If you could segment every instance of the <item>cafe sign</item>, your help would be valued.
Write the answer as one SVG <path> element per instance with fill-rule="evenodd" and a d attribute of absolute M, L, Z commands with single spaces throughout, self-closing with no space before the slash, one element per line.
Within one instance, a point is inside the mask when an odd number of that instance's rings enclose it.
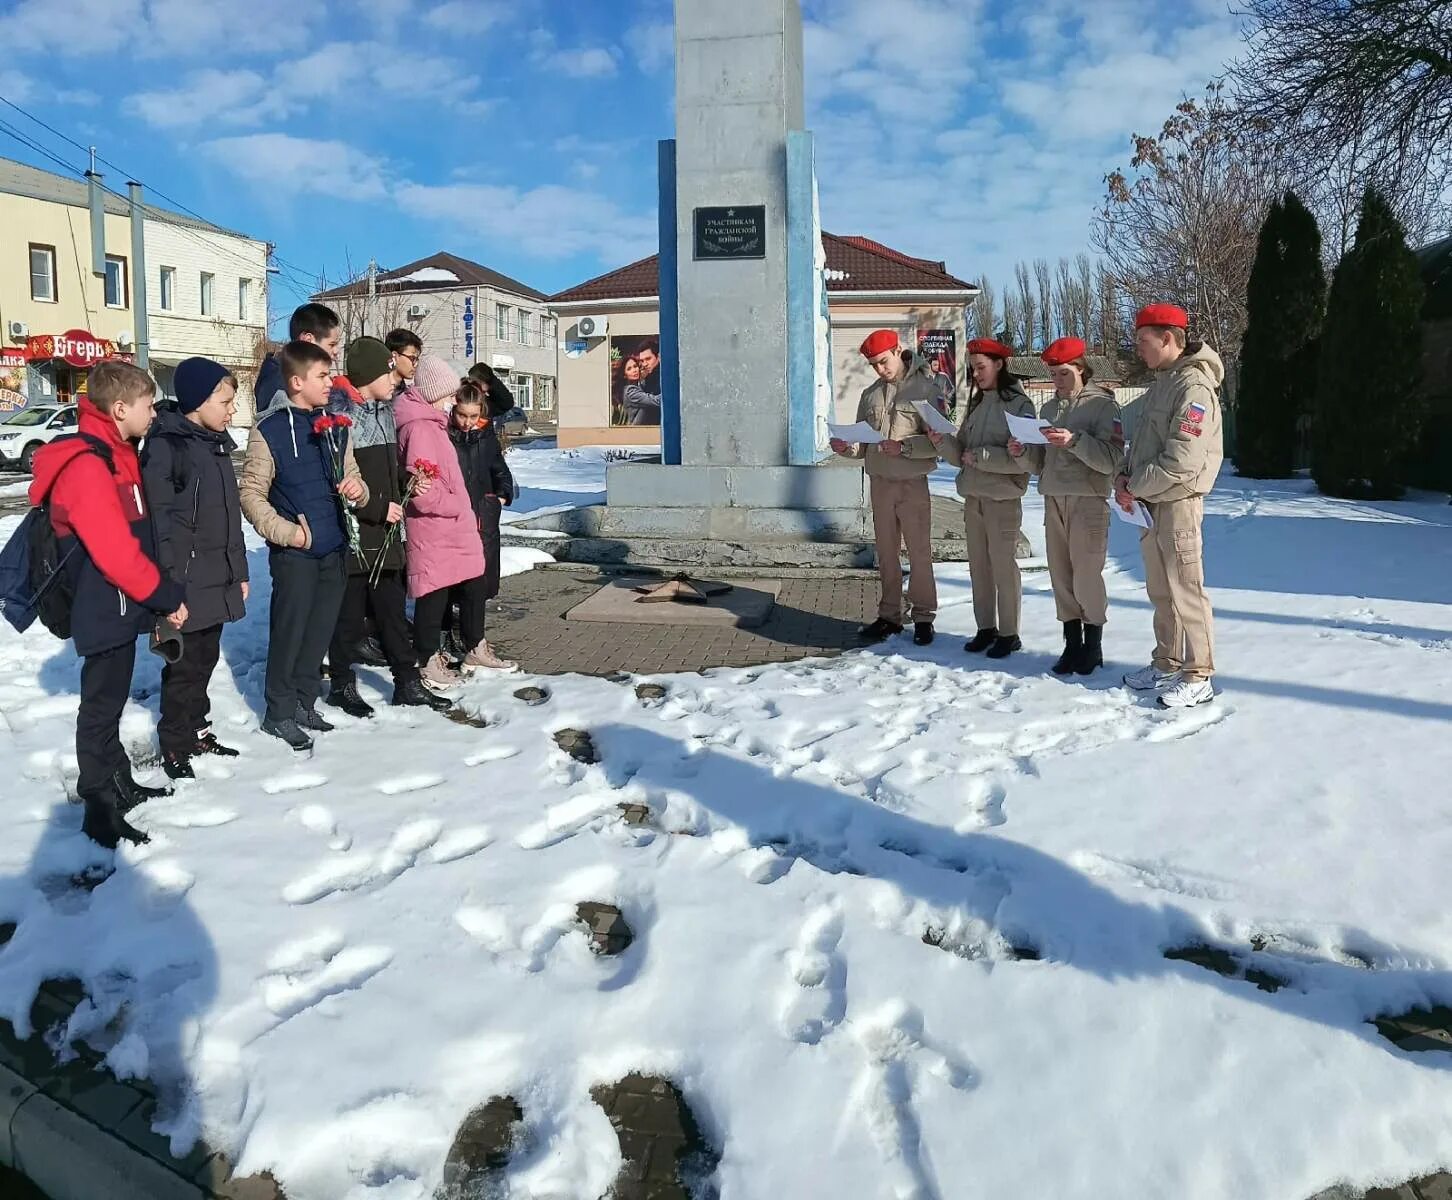
<path fill-rule="evenodd" d="M 74 367 L 87 368 L 107 359 L 119 357 L 116 345 L 113 341 L 98 339 L 86 330 L 72 330 L 60 335 L 38 335 L 28 338 L 26 354 L 31 361 L 59 359 Z"/>

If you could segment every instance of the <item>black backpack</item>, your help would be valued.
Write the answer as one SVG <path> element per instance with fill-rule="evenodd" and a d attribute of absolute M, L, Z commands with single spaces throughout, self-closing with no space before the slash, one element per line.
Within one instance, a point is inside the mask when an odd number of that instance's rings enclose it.
<path fill-rule="evenodd" d="M 48 498 L 33 507 L 0 551 L 0 612 L 18 632 L 24 632 L 38 616 L 46 629 L 59 639 L 70 639 L 75 588 L 74 577 L 65 569 L 80 543 L 76 538 L 63 552 L 51 521 L 50 503 Z M 90 451 L 103 459 L 109 472 L 113 464 L 110 452 L 103 442 L 84 434 L 77 434 L 90 445 Z"/>

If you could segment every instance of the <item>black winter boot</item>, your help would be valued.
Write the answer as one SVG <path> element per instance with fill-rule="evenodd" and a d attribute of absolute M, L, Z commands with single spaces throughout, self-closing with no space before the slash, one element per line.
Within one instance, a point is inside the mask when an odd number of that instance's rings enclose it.
<path fill-rule="evenodd" d="M 116 795 L 115 804 L 119 813 L 124 814 L 149 800 L 173 795 L 172 789 L 168 787 L 157 788 L 141 785 L 134 780 L 129 765 L 113 774 L 112 781 Z"/>
<path fill-rule="evenodd" d="M 445 711 L 453 708 L 453 702 L 446 697 L 433 693 L 416 675 L 396 683 L 391 703 L 395 706 L 428 707 L 436 711 Z"/>
<path fill-rule="evenodd" d="M 915 645 L 925 646 L 931 644 L 935 638 L 933 623 L 929 621 L 921 621 L 914 624 L 914 634 L 913 641 Z"/>
<path fill-rule="evenodd" d="M 1051 668 L 1052 673 L 1062 676 L 1072 673 L 1079 669 L 1082 662 L 1083 638 L 1085 633 L 1083 622 L 1079 620 L 1063 622 L 1064 639 L 1065 643 L 1063 652 Z"/>
<path fill-rule="evenodd" d="M 982 653 L 995 643 L 998 637 L 996 628 L 991 627 L 978 630 L 973 639 L 965 643 L 964 650 L 969 653 Z"/>
<path fill-rule="evenodd" d="M 1091 675 L 1095 669 L 1103 666 L 1102 641 L 1102 627 L 1085 623 L 1084 628 L 1084 638 L 1083 647 L 1075 669 L 1079 675 Z"/>
<path fill-rule="evenodd" d="M 212 755 L 222 757 L 238 757 L 240 752 L 219 742 L 211 730 L 207 729 L 198 735 L 195 754 Z"/>
<path fill-rule="evenodd" d="M 992 659 L 1002 659 L 1022 649 L 1021 639 L 1015 635 L 1001 635 L 996 637 L 992 646 L 987 650 L 986 657 Z"/>
<path fill-rule="evenodd" d="M 901 633 L 903 629 L 903 625 L 884 617 L 880 617 L 871 623 L 862 627 L 858 631 L 858 636 L 865 641 L 876 642 Z"/>
<path fill-rule="evenodd" d="M 355 662 L 370 666 L 381 667 L 389 666 L 387 657 L 378 639 L 372 636 L 367 636 L 355 645 L 353 649 L 353 658 Z"/>
<path fill-rule="evenodd" d="M 295 720 L 289 719 L 278 720 L 264 719 L 261 725 L 262 732 L 285 741 L 294 751 L 301 752 L 313 750 L 314 742 Z"/>
<path fill-rule="evenodd" d="M 149 836 L 129 823 L 118 808 L 119 796 L 114 788 L 108 787 L 99 792 L 82 797 L 85 809 L 82 827 L 82 832 L 101 847 L 114 850 L 122 839 L 135 844 L 143 844 L 149 841 Z"/>
<path fill-rule="evenodd" d="M 366 719 L 374 716 L 374 710 L 359 694 L 355 680 L 350 680 L 346 683 L 333 685 L 325 701 L 330 706 L 336 708 L 357 719 Z"/>
<path fill-rule="evenodd" d="M 299 704 L 294 718 L 296 723 L 303 729 L 318 732 L 333 732 L 336 727 L 321 716 L 314 707 L 309 707 Z"/>

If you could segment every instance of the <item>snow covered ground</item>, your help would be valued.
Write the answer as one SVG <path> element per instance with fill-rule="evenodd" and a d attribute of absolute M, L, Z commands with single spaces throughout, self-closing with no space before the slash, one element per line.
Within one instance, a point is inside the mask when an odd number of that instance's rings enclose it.
<path fill-rule="evenodd" d="M 1207 505 L 1208 572 L 1217 609 L 1221 698 L 1210 708 L 1168 714 L 1115 686 L 1120 670 L 1143 663 L 1152 639 L 1133 535 L 1114 529 L 1108 671 L 1086 683 L 1046 675 L 1059 638 L 1046 576 L 1028 576 L 1023 654 L 992 671 L 959 649 L 973 625 L 964 567 L 942 570 L 941 639 L 927 651 L 900 641 L 839 660 L 666 678 L 667 699 L 644 706 L 630 687 L 582 677 L 471 682 L 462 703 L 490 721 L 483 731 L 382 707 L 375 722 L 344 724 L 303 761 L 257 732 L 268 581 L 259 559 L 251 616 L 228 630 L 214 691 L 217 732 L 245 753 L 136 815 L 153 836 L 89 896 L 66 883 L 93 855 L 66 800 L 78 666 L 45 632 L 0 635 L 0 740 L 12 781 L 0 814 L 0 917 L 20 926 L 0 955 L 0 1011 L 23 1031 L 35 986 L 47 976 L 79 975 L 93 998 L 53 1043 L 87 1035 L 109 1045 L 117 1073 L 145 1072 L 169 1085 L 163 1125 L 179 1150 L 201 1131 L 249 1171 L 272 1168 L 295 1200 L 428 1198 L 455 1130 L 470 1107 L 507 1091 L 522 1103 L 531 1141 L 510 1170 L 509 1196 L 592 1199 L 606 1192 L 618 1166 L 617 1140 L 589 1089 L 638 1068 L 676 1079 L 721 1153 L 721 1196 L 1300 1199 L 1339 1179 L 1366 1186 L 1452 1165 L 1452 1055 L 1404 1054 L 1381 1040 L 1367 1017 L 1452 997 L 1452 510 L 1441 497 L 1374 505 L 1327 501 L 1305 485 L 1226 480 Z M 510 456 L 528 496 L 520 511 L 600 493 L 601 458 L 522 448 Z M 1225 946 L 1290 983 L 1273 995 L 1161 953 L 1196 940 Z M 583 900 L 617 903 L 637 937 L 620 958 L 594 958 L 571 916 Z M 159 661 L 144 655 L 124 733 L 135 754 L 152 754 Z M 604 760 L 586 767 L 560 753 L 550 735 L 564 726 L 590 729 Z M 659 831 L 626 826 L 619 804 L 650 805 Z M 538 708 L 511 696 L 526 681 L 552 692 Z"/>

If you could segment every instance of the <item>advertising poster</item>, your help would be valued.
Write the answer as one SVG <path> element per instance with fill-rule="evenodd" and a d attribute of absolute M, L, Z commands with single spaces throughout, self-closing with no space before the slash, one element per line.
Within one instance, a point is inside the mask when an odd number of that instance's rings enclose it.
<path fill-rule="evenodd" d="M 0 419 L 25 408 L 28 402 L 28 380 L 27 359 L 22 351 L 0 351 Z"/>
<path fill-rule="evenodd" d="M 661 422 L 661 361 L 658 335 L 632 335 L 609 337 L 611 414 L 611 426 L 659 426 Z"/>
<path fill-rule="evenodd" d="M 957 354 L 956 331 L 951 329 L 936 329 L 918 331 L 918 354 L 929 363 L 936 375 L 940 376 L 939 408 L 946 414 L 952 409 L 955 403 L 957 372 Z"/>

